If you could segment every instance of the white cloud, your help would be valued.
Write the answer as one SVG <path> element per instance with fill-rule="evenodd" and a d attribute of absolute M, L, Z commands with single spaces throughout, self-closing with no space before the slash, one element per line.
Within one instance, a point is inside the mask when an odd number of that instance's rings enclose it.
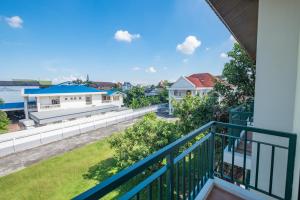
<path fill-rule="evenodd" d="M 149 73 L 156 73 L 157 71 L 155 67 L 150 67 L 146 69 L 146 72 Z"/>
<path fill-rule="evenodd" d="M 52 79 L 52 82 L 56 84 L 66 82 L 68 81 L 72 81 L 78 79 L 85 80 L 86 78 L 86 77 L 82 75 L 72 74 L 71 75 L 63 76 L 55 77 L 57 78 Z"/>
<path fill-rule="evenodd" d="M 129 42 L 129 43 L 133 41 L 131 40 L 137 39 L 141 37 L 140 34 L 131 34 L 127 31 L 119 30 L 115 32 L 114 38 L 118 41 Z"/>
<path fill-rule="evenodd" d="M 235 43 L 238 41 L 234 38 L 233 34 L 232 36 L 231 34 L 229 38 L 230 40 L 231 41 Z"/>
<path fill-rule="evenodd" d="M 133 67 L 132 70 L 134 71 L 138 71 L 142 68 L 138 67 Z"/>
<path fill-rule="evenodd" d="M 22 28 L 23 20 L 22 21 L 21 17 L 17 16 L 12 16 L 14 17 L 6 17 L 5 20 L 10 27 L 15 28 Z"/>
<path fill-rule="evenodd" d="M 184 63 L 188 63 L 189 59 L 186 58 L 181 61 Z"/>
<path fill-rule="evenodd" d="M 222 52 L 220 55 L 221 58 L 228 58 L 228 55 L 226 53 Z"/>
<path fill-rule="evenodd" d="M 196 49 L 197 48 L 201 45 L 201 41 L 199 40 L 194 36 L 189 36 L 187 37 L 186 37 L 184 42 L 180 44 L 177 45 L 176 49 L 182 53 L 185 54 L 189 54 L 189 55 L 193 54 Z"/>
<path fill-rule="evenodd" d="M 211 49 L 208 47 L 206 47 L 205 50 L 208 51 Z"/>

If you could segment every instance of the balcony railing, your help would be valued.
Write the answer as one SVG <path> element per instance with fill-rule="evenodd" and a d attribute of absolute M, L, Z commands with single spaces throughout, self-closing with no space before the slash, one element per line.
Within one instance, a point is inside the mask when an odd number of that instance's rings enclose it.
<path fill-rule="evenodd" d="M 229 122 L 230 124 L 234 124 L 246 126 L 254 124 L 253 123 L 253 116 L 254 106 L 254 102 L 253 100 L 249 100 L 243 104 L 240 105 L 229 110 Z M 240 137 L 242 132 L 240 130 L 234 129 L 229 129 L 229 133 L 233 136 L 238 137 Z M 231 149 L 237 142 L 234 140 L 231 142 L 229 142 L 228 150 L 232 150 Z"/>
<path fill-rule="evenodd" d="M 60 106 L 60 104 L 51 104 L 47 105 L 40 105 L 40 109 L 48 109 L 46 110 L 54 108 L 59 108 Z"/>
<path fill-rule="evenodd" d="M 218 177 L 235 184 L 242 185 L 247 189 L 252 189 L 278 199 L 291 199 L 292 189 L 296 141 L 296 135 L 294 134 L 251 127 L 217 122 L 211 122 L 168 145 L 104 181 L 87 191 L 74 198 L 75 200 L 90 199 L 98 199 L 129 182 L 133 180 L 135 184 L 132 188 L 120 194 L 120 199 L 195 199 L 195 198 L 209 178 Z M 288 145 L 280 145 L 263 141 L 249 140 L 257 146 L 255 170 L 246 170 L 246 148 L 243 153 L 244 159 L 243 168 L 236 168 L 234 159 L 235 149 L 232 150 L 232 161 L 231 166 L 223 162 L 224 149 L 230 140 L 241 140 L 242 138 L 236 137 L 228 134 L 228 129 L 237 129 L 241 131 L 256 133 L 263 135 L 282 137 L 288 140 Z M 275 163 L 282 163 L 282 159 L 277 154 L 279 149 L 287 152 L 287 161 L 285 167 L 279 168 L 281 173 L 286 174 L 285 187 L 285 192 L 280 196 L 276 195 L 273 190 L 274 170 Z M 261 166 L 262 160 L 265 156 L 270 157 L 269 178 L 268 182 L 269 186 L 267 190 L 260 187 L 262 182 L 267 181 L 259 177 L 259 171 L 267 166 Z M 269 146 L 272 152 L 261 151 L 261 146 Z M 255 177 L 254 181 L 249 182 L 250 173 L 253 173 L 251 177 Z M 206 135 L 202 138 L 197 140 L 197 136 L 204 133 Z M 244 137 L 244 145 L 248 142 L 246 137 Z"/>

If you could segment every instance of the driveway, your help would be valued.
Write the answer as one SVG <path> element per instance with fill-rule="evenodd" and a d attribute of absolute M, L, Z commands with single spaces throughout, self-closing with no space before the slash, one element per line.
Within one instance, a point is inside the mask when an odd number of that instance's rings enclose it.
<path fill-rule="evenodd" d="M 135 120 L 133 121 L 128 121 L 124 122 L 114 125 L 78 135 L 45 145 L 13 154 L 0 158 L 0 177 L 4 176 L 22 169 L 27 167 L 42 160 L 45 160 L 53 156 L 61 154 L 70 151 L 74 149 L 96 141 L 104 138 L 116 132 L 123 130 L 127 127 L 133 124 Z"/>

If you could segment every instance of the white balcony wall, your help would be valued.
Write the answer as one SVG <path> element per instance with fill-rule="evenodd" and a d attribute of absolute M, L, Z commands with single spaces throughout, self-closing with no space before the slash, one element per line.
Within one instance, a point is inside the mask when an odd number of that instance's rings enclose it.
<path fill-rule="evenodd" d="M 269 129 L 298 133 L 298 143 L 296 151 L 296 163 L 294 172 L 293 199 L 297 199 L 298 195 L 299 176 L 300 148 L 299 142 L 300 138 L 300 69 L 299 59 L 300 53 L 299 43 L 300 37 L 300 1 L 294 0 L 263 0 L 259 2 L 258 26 L 257 49 L 257 57 L 256 61 L 257 71 L 255 97 L 254 126 Z M 280 161 L 275 163 L 274 174 L 272 191 L 277 195 L 282 196 L 285 191 L 285 186 L 286 174 L 281 172 L 286 171 L 287 152 L 275 149 L 275 159 Z M 259 168 L 259 181 L 264 180 L 259 187 L 268 191 L 269 184 L 270 164 L 271 152 L 269 147 L 263 146 L 261 149 L 262 154 L 260 160 L 262 167 Z M 253 139 L 260 140 L 283 145 L 286 145 L 287 141 L 281 138 L 269 137 L 258 135 Z M 254 183 L 254 179 L 256 159 L 253 155 L 254 162 L 252 162 L 251 182 Z M 252 152 L 256 151 L 255 144 Z"/>

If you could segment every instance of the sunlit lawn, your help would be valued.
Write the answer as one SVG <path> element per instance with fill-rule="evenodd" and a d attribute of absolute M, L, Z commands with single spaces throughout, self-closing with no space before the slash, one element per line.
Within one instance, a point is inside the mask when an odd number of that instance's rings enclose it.
<path fill-rule="evenodd" d="M 116 172 L 115 163 L 114 159 L 112 159 L 112 152 L 106 139 L 101 141 L 97 142 L 49 159 L 33 165 L 21 171 L 0 178 L 0 199 L 10 200 L 15 199 L 19 200 L 22 199 L 30 200 L 41 199 L 51 199 L 55 200 L 64 199 L 69 199 L 93 186 Z M 106 199 L 110 199 L 118 193 L 114 192 L 109 195 Z"/>

